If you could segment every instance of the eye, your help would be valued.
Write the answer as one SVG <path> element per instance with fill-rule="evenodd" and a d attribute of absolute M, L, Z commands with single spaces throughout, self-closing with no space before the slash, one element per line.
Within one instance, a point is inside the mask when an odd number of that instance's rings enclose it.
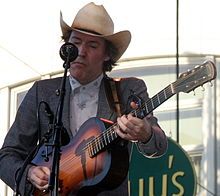
<path fill-rule="evenodd" d="M 89 44 L 90 47 L 95 49 L 98 48 L 98 44 L 95 42 L 93 42 Z"/>
<path fill-rule="evenodd" d="M 70 38 L 70 42 L 76 45 L 79 45 L 82 41 L 79 39 L 74 37 L 73 36 L 71 40 Z"/>
<path fill-rule="evenodd" d="M 94 49 L 96 49 L 98 47 L 94 45 L 89 46 Z"/>
<path fill-rule="evenodd" d="M 72 42 L 73 44 L 78 45 L 81 43 L 80 41 L 76 40 Z"/>

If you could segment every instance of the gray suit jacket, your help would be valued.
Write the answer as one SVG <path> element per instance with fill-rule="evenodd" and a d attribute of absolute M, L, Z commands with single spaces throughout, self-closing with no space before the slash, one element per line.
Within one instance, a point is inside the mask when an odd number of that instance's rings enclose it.
<path fill-rule="evenodd" d="M 59 97 L 56 90 L 60 88 L 62 78 L 56 78 L 54 79 L 44 80 L 36 82 L 26 95 L 17 112 L 16 118 L 6 137 L 2 148 L 0 151 L 0 178 L 9 186 L 14 189 L 15 185 L 15 180 L 19 173 L 24 161 L 28 155 L 34 148 L 37 144 L 38 138 L 44 136 L 48 129 L 48 118 L 42 105 L 39 108 L 39 103 L 43 101 L 47 102 L 54 114 L 57 108 Z M 159 128 L 156 118 L 152 116 L 151 121 L 153 128 L 153 136 L 147 144 L 138 144 L 141 153 L 145 154 L 147 156 L 159 156 L 165 153 L 167 146 L 167 141 L 164 132 Z M 145 100 L 148 99 L 147 89 L 143 81 L 135 78 L 128 78 L 121 81 L 120 91 L 122 106 L 122 113 L 127 113 L 131 110 L 127 103 L 128 98 L 132 91 Z M 97 117 L 99 117 L 111 120 L 115 122 L 117 115 L 110 107 L 105 93 L 104 82 L 101 83 L 99 96 Z M 73 137 L 69 126 L 69 104 L 71 88 L 68 79 L 65 84 L 66 89 L 64 101 L 64 106 L 62 116 L 63 125 L 66 129 L 71 140 Z M 102 192 L 98 195 L 112 196 L 121 195 L 128 196 L 127 179 L 115 190 Z M 19 188 L 22 195 L 30 195 L 31 185 L 26 179 L 27 173 L 29 165 L 24 172 L 20 184 Z"/>

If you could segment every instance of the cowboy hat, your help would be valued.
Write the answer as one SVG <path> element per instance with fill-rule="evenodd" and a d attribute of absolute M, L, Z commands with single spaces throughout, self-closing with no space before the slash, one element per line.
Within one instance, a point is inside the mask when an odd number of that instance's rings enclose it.
<path fill-rule="evenodd" d="M 114 24 L 111 18 L 105 9 L 102 5 L 96 5 L 92 2 L 86 5 L 78 11 L 71 26 L 67 25 L 64 21 L 62 15 L 62 13 L 60 13 L 60 22 L 61 28 L 63 35 L 70 31 L 75 31 L 82 32 L 82 33 L 94 36 L 101 37 L 111 42 L 117 50 L 117 54 L 114 56 L 112 60 L 116 62 L 122 55 L 125 51 L 127 48 L 129 44 L 131 39 L 131 35 L 129 31 L 126 30 L 115 33 L 114 32 Z"/>

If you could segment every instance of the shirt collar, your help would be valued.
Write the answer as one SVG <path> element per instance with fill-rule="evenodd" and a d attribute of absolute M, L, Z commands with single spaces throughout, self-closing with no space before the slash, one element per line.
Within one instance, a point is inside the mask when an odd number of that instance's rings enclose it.
<path fill-rule="evenodd" d="M 99 87 L 104 76 L 102 72 L 102 74 L 100 76 L 91 82 L 85 85 L 80 84 L 75 78 L 70 75 L 69 76 L 69 80 L 71 87 L 72 91 L 73 91 L 78 88 L 91 89 L 89 90 L 94 89 L 100 88 Z"/>

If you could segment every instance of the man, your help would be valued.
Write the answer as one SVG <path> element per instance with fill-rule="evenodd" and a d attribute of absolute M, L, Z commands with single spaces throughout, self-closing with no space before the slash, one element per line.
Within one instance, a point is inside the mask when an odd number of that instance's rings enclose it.
<path fill-rule="evenodd" d="M 90 160 L 92 161 L 99 157 L 98 149 L 103 147 L 100 145 L 106 145 L 105 152 L 114 152 L 115 147 L 118 158 L 122 158 L 127 151 L 130 151 L 131 142 L 127 146 L 125 141 L 132 141 L 136 143 L 141 153 L 148 157 L 157 157 L 163 155 L 167 148 L 167 140 L 165 135 L 157 123 L 157 119 L 151 113 L 142 119 L 129 112 L 138 107 L 138 100 L 148 100 L 147 90 L 143 81 L 135 78 L 126 78 L 121 80 L 119 89 L 116 94 L 120 99 L 120 109 L 114 110 L 117 101 L 110 99 L 115 96 L 110 84 L 110 80 L 106 75 L 106 71 L 110 71 L 117 61 L 126 50 L 130 42 L 131 36 L 129 31 L 122 31 L 114 34 L 114 24 L 104 7 L 93 3 L 89 3 L 79 10 L 73 22 L 71 27 L 64 22 L 62 16 L 60 22 L 64 41 L 72 43 L 78 48 L 78 55 L 76 59 L 70 63 L 70 75 L 67 80 L 65 85 L 66 89 L 62 119 L 63 124 L 71 140 L 73 145 L 78 142 L 79 135 L 82 130 L 81 125 L 91 117 L 97 117 L 105 119 L 108 121 L 117 122 L 111 134 L 115 137 L 119 136 L 119 141 L 115 142 L 111 145 L 107 145 L 112 135 L 96 139 L 104 138 L 103 143 L 95 143 L 95 152 L 90 140 L 82 149 L 89 148 L 89 154 L 84 161 Z M 48 189 L 48 181 L 50 177 L 50 172 L 51 166 L 39 165 L 35 162 L 29 163 L 22 174 L 21 180 L 17 182 L 22 170 L 24 161 L 37 144 L 48 131 L 48 118 L 39 107 L 42 101 L 50 106 L 51 111 L 55 114 L 57 108 L 59 97 L 56 90 L 60 88 L 61 78 L 58 78 L 36 82 L 28 92 L 18 110 L 15 121 L 9 131 L 6 137 L 2 148 L 0 152 L 0 176 L 2 180 L 12 188 L 19 184 L 19 192 L 23 195 L 30 195 L 33 190 L 43 191 Z M 111 188 L 106 187 L 102 184 L 97 190 L 91 188 L 89 195 L 128 195 L 128 192 L 126 172 L 120 183 L 111 187 L 117 179 L 116 178 L 109 182 Z M 64 191 L 67 194 L 72 195 L 78 191 L 75 186 L 70 188 L 74 190 L 64 190 L 63 186 L 60 182 L 59 187 L 60 192 Z M 85 182 L 93 180 L 84 170 Z M 83 159 L 81 156 L 79 164 L 84 166 Z M 77 158 L 77 149 L 84 140 L 76 147 L 75 153 Z M 77 192 L 84 196 L 86 192 Z M 67 163 L 75 162 L 74 158 Z M 72 183 L 76 178 L 71 178 Z M 125 114 L 121 117 L 119 113 Z M 106 89 L 108 85 L 111 89 Z M 131 96 L 135 99 L 130 100 Z M 65 153 L 65 147 L 62 152 Z M 93 178 L 99 177 L 99 174 Z M 40 111 L 40 115 L 36 114 Z M 65 172 L 70 172 L 70 169 Z"/>

